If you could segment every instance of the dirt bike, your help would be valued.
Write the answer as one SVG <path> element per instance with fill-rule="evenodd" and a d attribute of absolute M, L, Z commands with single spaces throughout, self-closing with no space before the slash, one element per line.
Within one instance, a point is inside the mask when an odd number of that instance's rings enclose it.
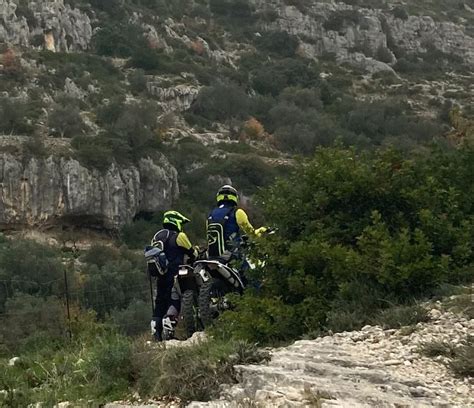
<path fill-rule="evenodd" d="M 230 266 L 219 260 L 202 260 L 195 263 L 196 272 L 203 276 L 202 280 L 202 284 L 199 289 L 198 306 L 201 321 L 204 327 L 208 327 L 217 316 L 224 311 L 229 309 L 230 305 L 226 297 L 227 293 L 235 293 L 242 294 L 245 288 L 245 284 L 238 270 Z"/>
<path fill-rule="evenodd" d="M 243 236 L 241 241 L 227 256 L 214 259 L 199 260 L 195 264 L 195 274 L 199 274 L 202 283 L 199 287 L 198 308 L 201 321 L 204 327 L 208 327 L 216 317 L 224 311 L 230 309 L 231 305 L 228 300 L 226 295 L 230 293 L 242 294 L 246 287 L 247 283 L 243 273 L 243 268 L 238 268 L 233 264 L 238 263 L 245 265 L 244 269 L 251 270 L 264 265 L 264 262 L 260 261 L 253 262 L 244 255 L 252 245 L 246 236 Z M 266 234 L 272 234 L 277 230 L 269 228 Z"/>

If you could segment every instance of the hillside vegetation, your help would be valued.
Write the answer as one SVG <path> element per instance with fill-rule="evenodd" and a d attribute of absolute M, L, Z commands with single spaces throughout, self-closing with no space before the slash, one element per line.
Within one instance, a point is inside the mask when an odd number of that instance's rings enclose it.
<path fill-rule="evenodd" d="M 18 177 L 20 207 L 12 211 L 22 212 L 41 163 L 70 157 L 97 174 L 111 174 L 128 184 L 119 167 L 137 165 L 141 159 L 168 160 L 178 172 L 179 196 L 172 205 L 193 219 L 188 230 L 194 244 L 205 240 L 205 221 L 219 185 L 232 182 L 239 190 L 255 225 L 276 226 L 277 233 L 256 241 L 251 256 L 266 262 L 250 276 L 250 289 L 241 297 L 231 298 L 234 309 L 223 314 L 209 332 L 213 340 L 180 351 L 147 344 L 150 313 L 150 290 L 140 251 L 160 226 L 161 212 L 137 211 L 131 224 L 107 233 L 108 244 L 77 245 L 82 227 L 104 228 L 93 213 L 56 220 L 51 245 L 17 237 L 13 231 L 18 225 L 6 225 L 9 234 L 0 235 L 0 407 L 22 407 L 38 402 L 50 407 L 63 400 L 88 407 L 119 399 L 178 398 L 183 402 L 216 398 L 219 384 L 236 382 L 235 364 L 259 362 L 269 357 L 256 346 L 279 345 L 298 339 L 362 328 L 366 323 L 407 330 L 430 318 L 419 302 L 452 293 L 453 287 L 474 281 L 474 156 L 472 30 L 474 16 L 472 0 L 416 0 L 403 5 L 381 0 L 347 0 L 342 2 L 294 0 L 76 0 L 28 2 L 18 0 L 0 3 L 0 110 L 1 200 L 14 188 L 2 179 L 27 162 L 29 175 Z M 452 352 L 453 372 L 460 376 L 472 376 L 471 343 Z M 434 345 L 427 353 L 450 353 L 449 349 Z M 467 298 L 464 313 L 472 313 L 472 299 Z M 15 206 L 0 200 L 0 212 Z M 37 216 L 49 215 L 40 205 Z"/>
<path fill-rule="evenodd" d="M 240 361 L 258 361 L 262 357 L 252 348 L 254 343 L 272 345 L 306 336 L 356 329 L 368 323 L 391 328 L 410 326 L 430 319 L 425 310 L 417 305 L 417 301 L 449 292 L 449 286 L 473 282 L 474 220 L 472 197 L 473 147 L 465 146 L 457 150 L 431 150 L 428 155 L 406 157 L 394 150 L 363 153 L 343 148 L 320 148 L 312 159 L 301 164 L 291 177 L 282 179 L 261 193 L 262 204 L 267 222 L 279 228 L 277 234 L 257 243 L 255 256 L 266 261 L 265 266 L 254 273 L 252 288 L 242 298 L 234 297 L 235 309 L 224 313 L 210 332 L 216 340 L 183 353 L 146 348 L 144 337 L 133 338 L 146 330 L 149 306 L 147 280 L 141 269 L 141 259 L 123 248 L 94 247 L 84 253 L 59 252 L 28 241 L 2 241 L 0 264 L 2 288 L 1 323 L 3 386 L 7 393 L 2 395 L 5 406 L 20 406 L 31 401 L 77 401 L 86 397 L 97 402 L 129 397 L 135 389 L 143 398 L 170 396 L 189 399 L 207 400 L 217 395 L 217 382 L 235 382 L 232 365 Z M 468 361 L 460 359 L 463 368 L 460 375 L 471 375 Z M 9 368 L 7 361 L 12 355 L 20 355 L 20 362 Z M 186 387 L 175 388 L 177 382 L 199 378 Z M 67 265 L 69 291 L 64 290 L 64 269 Z M 71 317 L 67 316 L 64 302 L 70 301 Z M 175 370 L 176 364 L 183 368 L 178 375 Z M 245 341 L 237 344 L 232 339 Z"/>

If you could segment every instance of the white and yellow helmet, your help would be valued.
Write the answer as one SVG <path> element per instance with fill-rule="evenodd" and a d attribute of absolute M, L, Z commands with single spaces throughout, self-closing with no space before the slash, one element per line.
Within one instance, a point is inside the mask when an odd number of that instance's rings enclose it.
<path fill-rule="evenodd" d="M 229 201 L 233 202 L 238 203 L 238 192 L 235 188 L 230 185 L 224 185 L 219 189 L 217 194 L 216 197 L 217 202 L 219 203 L 223 201 Z"/>

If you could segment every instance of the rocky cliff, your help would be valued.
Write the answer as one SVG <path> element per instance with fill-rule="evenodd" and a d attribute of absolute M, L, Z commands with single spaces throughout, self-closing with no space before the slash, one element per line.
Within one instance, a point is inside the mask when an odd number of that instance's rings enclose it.
<path fill-rule="evenodd" d="M 282 0 L 265 1 L 261 0 L 253 0 L 258 10 L 269 9 L 274 13 L 274 21 L 261 25 L 264 30 L 283 30 L 300 38 L 300 52 L 307 57 L 317 57 L 327 54 L 334 54 L 338 62 L 355 65 L 370 72 L 384 71 L 392 71 L 391 64 L 397 60 L 393 51 L 398 50 L 403 53 L 421 53 L 432 47 L 447 54 L 459 56 L 470 64 L 474 64 L 474 39 L 465 33 L 463 27 L 450 22 L 435 21 L 431 16 L 408 16 L 396 17 L 392 11 L 354 7 L 343 3 L 331 3 L 315 2 L 303 10 Z"/>
<path fill-rule="evenodd" d="M 158 163 L 148 158 L 142 158 L 136 166 L 120 166 L 114 163 L 104 172 L 88 169 L 72 158 L 53 156 L 42 158 L 22 159 L 10 153 L 1 153 L 0 158 L 0 227 L 33 226 L 56 223 L 80 223 L 80 225 L 104 227 L 108 229 L 115 229 L 131 221 L 138 212 L 152 212 L 166 208 L 178 194 L 177 172 L 163 156 Z"/>
<path fill-rule="evenodd" d="M 0 42 L 5 42 L 12 45 L 29 47 L 34 46 L 42 46 L 51 51 L 79 51 L 87 49 L 92 37 L 92 28 L 90 19 L 86 14 L 77 9 L 73 9 L 62 0 L 44 1 L 28 1 L 28 6 L 22 5 L 18 1 L 8 0 L 0 0 Z"/>

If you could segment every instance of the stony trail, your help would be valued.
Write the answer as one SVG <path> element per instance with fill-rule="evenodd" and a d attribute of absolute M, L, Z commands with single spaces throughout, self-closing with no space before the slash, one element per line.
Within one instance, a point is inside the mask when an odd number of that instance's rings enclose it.
<path fill-rule="evenodd" d="M 419 323 L 411 333 L 406 328 L 385 330 L 379 327 L 366 326 L 361 331 L 340 333 L 312 340 L 297 341 L 291 346 L 273 350 L 271 361 L 263 365 L 236 366 L 240 383 L 223 389 L 220 400 L 205 403 L 197 402 L 189 404 L 189 408 L 210 407 L 354 407 L 453 407 L 474 407 L 474 384 L 473 380 L 456 378 L 448 368 L 444 357 L 430 358 L 421 355 L 418 350 L 422 344 L 434 341 L 445 341 L 455 345 L 465 341 L 469 333 L 474 333 L 474 320 L 449 312 L 442 311 L 435 306 L 430 312 L 432 319 L 429 323 Z"/>
<path fill-rule="evenodd" d="M 474 320 L 461 313 L 454 313 L 447 308 L 445 303 L 436 302 L 428 305 L 430 321 L 413 326 L 386 330 L 377 326 L 366 326 L 359 331 L 339 333 L 310 340 L 300 340 L 289 346 L 270 350 L 272 358 L 267 363 L 235 366 L 238 382 L 233 385 L 223 385 L 219 399 L 208 402 L 191 402 L 187 408 L 258 408 L 262 407 L 291 408 L 309 407 L 326 408 L 338 407 L 351 408 L 373 407 L 382 408 L 421 408 L 430 407 L 465 408 L 474 407 L 474 378 L 457 378 L 448 366 L 450 360 L 442 355 L 434 358 L 424 356 L 421 352 L 422 345 L 434 342 L 443 342 L 453 347 L 465 344 L 469 336 L 474 334 Z M 144 404 L 116 403 L 107 404 L 105 408 L 151 408 L 156 407 L 179 408 L 183 406 L 178 400 L 155 401 Z M 204 333 L 198 333 L 186 342 L 171 341 L 169 346 L 181 347 L 205 340 Z"/>

